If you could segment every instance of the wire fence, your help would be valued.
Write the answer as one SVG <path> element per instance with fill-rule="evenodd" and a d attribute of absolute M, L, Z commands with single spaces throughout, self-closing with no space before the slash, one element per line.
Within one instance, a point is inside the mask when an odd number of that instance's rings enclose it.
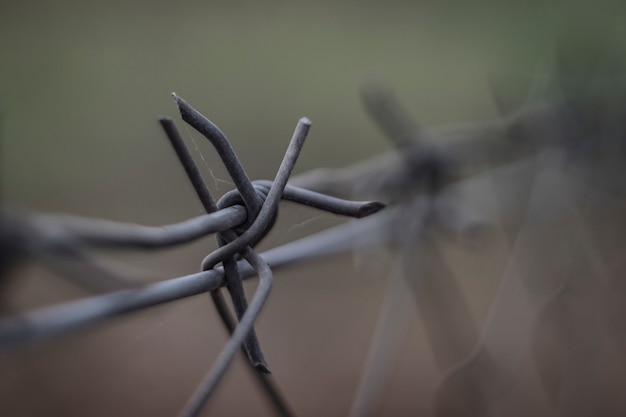
<path fill-rule="evenodd" d="M 102 294 L 0 320 L 0 349 L 6 351 L 95 325 L 106 320 L 193 295 L 209 293 L 230 339 L 179 415 L 199 416 L 239 350 L 277 415 L 295 415 L 269 374 L 270 369 L 253 326 L 272 287 L 272 271 L 335 253 L 391 246 L 397 257 L 396 270 L 389 282 L 369 354 L 349 415 L 358 416 L 375 415 L 406 328 L 406 287 L 414 300 L 441 376 L 432 402 L 435 416 L 476 416 L 521 415 L 531 409 L 549 415 L 621 415 L 626 409 L 626 381 L 621 372 L 626 365 L 620 315 L 624 307 L 621 264 L 601 251 L 600 235 L 591 216 L 598 208 L 619 206 L 623 190 L 624 129 L 619 122 L 624 107 L 611 102 L 612 118 L 599 117 L 594 96 L 576 102 L 554 79 L 538 78 L 522 106 L 494 121 L 428 131 L 421 128 L 385 86 L 368 86 L 362 99 L 368 113 L 397 149 L 377 159 L 337 170 L 320 169 L 289 179 L 311 124 L 307 119 L 299 120 L 274 180 L 251 181 L 224 134 L 214 124 L 178 96 L 173 95 L 183 120 L 211 141 L 237 188 L 214 200 L 171 118 L 159 120 L 207 214 L 175 224 L 155 227 L 84 218 L 3 211 L 0 220 L 0 279 L 9 280 L 11 267 L 21 258 L 37 258 L 83 287 Z M 470 297 L 449 266 L 435 236 L 439 233 L 470 239 L 483 234 L 490 218 L 509 218 L 510 257 L 484 323 L 474 317 Z M 219 247 L 204 258 L 199 272 L 139 287 L 93 256 L 94 248 L 147 249 L 174 247 L 215 233 Z M 280 199 L 359 219 L 258 254 L 254 249 L 275 223 Z M 259 285 L 249 303 L 241 280 L 258 276 Z M 495 212 L 486 207 L 485 186 L 499 190 Z M 522 368 L 526 360 L 537 366 L 531 377 Z M 333 196 L 363 196 L 373 201 L 353 201 Z M 223 286 L 229 291 L 234 317 L 222 293 Z M 559 92 L 546 101 L 539 96 L 550 90 Z M 538 382 L 540 389 L 528 390 L 528 381 Z M 604 89 L 597 97 L 607 101 Z M 392 203 L 387 208 L 377 199 Z"/>

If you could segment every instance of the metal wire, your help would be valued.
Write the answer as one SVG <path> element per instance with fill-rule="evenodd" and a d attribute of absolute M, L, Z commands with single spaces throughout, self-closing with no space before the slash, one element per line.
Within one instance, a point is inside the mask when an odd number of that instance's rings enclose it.
<path fill-rule="evenodd" d="M 307 135 L 310 125 L 309 119 L 301 119 L 297 126 L 282 163 L 265 201 L 254 221 L 242 235 L 211 253 L 203 260 L 202 265 L 203 270 L 211 269 L 219 262 L 240 252 L 258 273 L 260 279 L 260 283 L 250 305 L 245 312 L 225 348 L 218 358 L 215 365 L 203 381 L 180 416 L 190 417 L 198 415 L 210 395 L 234 358 L 236 351 L 249 333 L 269 294 L 272 282 L 272 274 L 268 264 L 248 247 L 253 242 L 258 241 L 260 235 L 266 233 L 269 225 L 273 222 L 278 203 Z"/>
<path fill-rule="evenodd" d="M 218 127 L 174 93 L 173 96 L 178 106 L 183 119 L 207 138 L 215 148 L 228 171 L 235 185 L 241 194 L 244 202 L 251 217 L 254 218 L 260 209 L 262 204 L 251 184 L 250 180 L 243 167 L 226 137 Z"/>
<path fill-rule="evenodd" d="M 150 307 L 215 290 L 224 286 L 223 267 L 216 268 L 147 285 L 138 289 L 126 289 L 21 314 L 20 316 L 0 320 L 0 350 L 5 350 L 55 337 L 87 327 L 91 326 L 103 321 Z M 362 229 L 351 223 L 344 226 L 316 234 L 269 250 L 260 254 L 274 271 L 291 265 L 313 260 L 332 254 L 352 249 L 354 241 L 372 235 L 373 227 Z M 255 270 L 245 261 L 238 261 L 237 266 L 241 279 L 248 279 L 255 276 Z M 382 230 L 388 227 L 389 216 L 385 210 L 373 218 Z M 369 241 L 370 247 L 381 244 L 377 241 Z M 363 239 L 363 244 L 367 244 L 367 239 Z"/>
<path fill-rule="evenodd" d="M 183 119 L 207 137 L 215 147 L 238 188 L 226 194 L 216 204 L 172 119 L 163 116 L 159 120 L 191 183 L 207 214 L 172 225 L 154 227 L 69 216 L 26 214 L 4 209 L 0 213 L 0 235 L 3 241 L 11 241 L 11 252 L 2 254 L 3 272 L 20 257 L 80 259 L 86 268 L 82 269 L 81 281 L 89 285 L 102 281 L 109 285 L 108 290 L 119 289 L 121 284 L 128 288 L 98 296 L 0 320 L 0 350 L 11 349 L 29 343 L 34 343 L 91 325 L 103 320 L 178 299 L 206 292 L 210 293 L 220 316 L 231 336 L 221 354 L 182 412 L 183 416 L 197 416 L 222 378 L 240 347 L 247 356 L 256 378 L 278 415 L 289 416 L 293 413 L 275 384 L 265 375 L 269 370 L 253 327 L 271 289 L 273 269 L 301 259 L 318 256 L 306 240 L 271 251 L 264 256 L 258 255 L 252 248 L 268 233 L 276 218 L 279 200 L 284 199 L 340 215 L 360 218 L 374 214 L 385 206 L 380 203 L 367 201 L 353 202 L 286 185 L 310 128 L 310 121 L 304 118 L 299 121 L 274 181 L 251 182 L 227 139 L 215 125 L 179 97 L 174 95 Z M 101 247 L 124 249 L 158 249 L 183 244 L 216 233 L 220 247 L 208 255 L 202 263 L 203 272 L 148 285 L 140 288 L 120 280 L 116 275 L 101 267 L 90 254 L 89 249 Z M 245 298 L 241 280 L 259 275 L 260 283 L 249 305 Z M 228 287 L 239 322 L 233 319 L 220 291 L 223 286 Z M 244 260 L 236 261 L 236 255 L 241 255 Z"/>
<path fill-rule="evenodd" d="M 389 92 L 380 88 L 364 92 L 365 109 L 392 142 L 395 151 L 377 162 L 333 170 L 317 171 L 289 179 L 311 123 L 301 118 L 274 180 L 250 180 L 226 136 L 216 125 L 175 94 L 174 98 L 184 120 L 209 139 L 224 163 L 237 188 L 214 200 L 173 121 L 165 116 L 159 120 L 207 214 L 175 224 L 153 227 L 69 216 L 54 216 L 3 210 L 0 214 L 0 278 L 4 279 L 16 259 L 32 257 L 41 260 L 87 288 L 108 293 L 0 319 L 0 352 L 73 332 L 119 316 L 198 294 L 209 293 L 231 337 L 181 412 L 184 417 L 197 416 L 203 410 L 239 350 L 244 353 L 250 370 L 278 415 L 295 415 L 271 376 L 253 326 L 272 288 L 272 271 L 341 252 L 387 246 L 399 251 L 397 273 L 389 287 L 362 377 L 349 414 L 362 417 L 374 414 L 406 329 L 395 324 L 408 322 L 405 311 L 394 297 L 400 292 L 413 297 L 433 354 L 433 360 L 442 377 L 435 388 L 434 409 L 435 415 L 509 415 L 499 401 L 515 389 L 515 364 L 530 338 L 540 381 L 554 406 L 566 414 L 588 399 L 596 410 L 609 410 L 602 395 L 588 388 L 593 382 L 593 365 L 573 366 L 586 360 L 586 354 L 601 356 L 608 350 L 591 343 L 583 331 L 595 326 L 594 335 L 610 344 L 612 355 L 625 345 L 618 335 L 605 333 L 614 323 L 595 325 L 600 319 L 575 311 L 580 306 L 592 310 L 605 293 L 593 287 L 590 279 L 551 281 L 547 291 L 529 291 L 537 277 L 519 275 L 523 265 L 540 263 L 541 253 L 534 247 L 538 239 L 529 226 L 547 210 L 561 210 L 558 216 L 570 219 L 565 235 L 578 244 L 566 256 L 591 270 L 607 289 L 619 288 L 618 281 L 597 258 L 601 257 L 590 243 L 593 239 L 577 206 L 584 200 L 559 170 L 551 171 L 550 146 L 568 156 L 588 146 L 577 138 L 545 137 L 546 125 L 564 124 L 566 131 L 578 122 L 567 105 L 548 106 L 525 103 L 521 109 L 493 121 L 438 130 L 421 129 Z M 461 236 L 476 229 L 481 221 L 457 193 L 458 188 L 471 186 L 478 171 L 497 179 L 506 176 L 513 160 L 537 170 L 526 194 L 516 187 L 511 192 L 529 195 L 515 200 L 523 219 L 514 229 L 512 257 L 486 322 L 481 326 L 472 315 L 463 292 L 432 237 L 435 229 Z M 181 245 L 215 233 L 219 247 L 203 259 L 200 272 L 138 287 L 99 261 L 92 251 L 99 248 L 134 249 L 157 249 Z M 371 217 L 342 225 L 258 254 L 254 248 L 275 223 L 280 199 L 344 216 Z M 550 321 L 563 316 L 568 313 L 567 331 L 552 338 L 567 347 L 569 364 L 560 369 L 545 359 L 539 343 L 544 332 L 555 333 Z M 396 203 L 378 214 L 384 205 L 375 201 L 350 201 L 324 194 L 372 196 Z M 242 280 L 257 276 L 261 280 L 249 304 L 243 291 Z M 555 372 L 575 376 L 576 384 L 556 390 L 552 377 Z M 220 290 L 227 287 L 236 316 L 232 314 Z M 503 146 L 493 146 L 494 138 L 506 135 L 514 138 Z M 589 164 L 594 180 L 603 168 L 601 161 Z M 552 207 L 542 204 L 546 197 L 563 199 Z M 606 138 L 597 151 L 617 145 Z M 568 291 L 583 293 L 574 302 Z M 409 291 L 392 286 L 405 283 Z"/>
<path fill-rule="evenodd" d="M 207 213 L 217 212 L 218 207 L 210 193 L 209 190 L 175 126 L 171 120 L 163 126 L 174 149 Z M 226 285 L 231 296 L 237 316 L 240 320 L 247 308 L 247 302 L 241 282 L 234 265 L 234 258 L 228 257 L 223 260 L 226 273 Z M 221 132 L 205 117 L 184 102 L 185 114 L 192 113 L 202 126 L 209 126 L 205 131 L 211 132 L 218 131 L 217 135 L 207 136 L 221 144 L 220 149 L 227 149 L 227 154 L 238 171 L 244 171 L 234 152 Z M 256 333 L 253 329 L 249 334 L 242 348 L 247 357 L 251 366 L 264 372 L 270 372 L 260 347 Z M 231 334 L 234 330 L 234 320 L 231 316 L 225 301 L 219 290 L 210 293 L 215 307 L 226 328 Z M 232 239 L 237 235 L 225 229 L 221 232 Z M 216 238 L 220 247 L 225 243 L 223 235 Z M 244 172 L 244 181 L 246 185 L 241 189 L 248 190 L 249 182 Z M 246 220 L 250 219 L 250 205 L 246 211 Z"/>

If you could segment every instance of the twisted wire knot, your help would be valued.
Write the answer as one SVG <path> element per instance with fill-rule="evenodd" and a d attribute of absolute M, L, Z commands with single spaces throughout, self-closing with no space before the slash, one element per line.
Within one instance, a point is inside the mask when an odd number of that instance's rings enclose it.
<path fill-rule="evenodd" d="M 241 236 L 252 224 L 258 215 L 258 211 L 255 212 L 246 206 L 242 195 L 238 189 L 233 189 L 225 194 L 218 200 L 217 205 L 219 210 L 229 207 L 239 205 L 247 208 L 247 217 L 245 221 L 239 225 L 228 230 L 233 231 L 237 236 Z M 278 214 L 278 208 L 273 211 L 271 219 L 265 228 L 259 233 L 255 235 L 249 246 L 254 248 L 266 236 L 275 224 Z M 259 200 L 262 206 L 267 198 L 269 191 L 269 187 L 259 184 L 253 184 L 254 189 Z M 223 231 L 219 236 L 225 238 Z M 231 239 L 226 239 L 224 240 L 228 241 Z"/>

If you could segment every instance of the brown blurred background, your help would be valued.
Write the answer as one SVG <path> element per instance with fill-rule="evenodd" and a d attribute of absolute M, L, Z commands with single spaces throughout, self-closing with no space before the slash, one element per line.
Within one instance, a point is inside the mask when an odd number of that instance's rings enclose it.
<path fill-rule="evenodd" d="M 0 52 L 1 182 L 3 202 L 38 211 L 61 212 L 153 225 L 171 223 L 203 213 L 156 120 L 158 115 L 178 116 L 170 94 L 173 90 L 212 119 L 227 134 L 252 178 L 272 178 L 298 118 L 307 115 L 314 124 L 295 172 L 326 166 L 341 167 L 391 148 L 363 112 L 356 91 L 365 80 L 384 79 L 393 85 L 411 112 L 426 126 L 481 120 L 498 115 L 488 87 L 493 79 L 525 80 L 552 57 L 556 45 L 565 37 L 581 47 L 581 58 L 598 44 L 617 56 L 626 52 L 622 21 L 624 7 L 606 2 L 414 2 L 226 2 L 1 2 L 0 7 Z M 0 356 L 0 416 L 146 415 L 171 416 L 178 412 L 227 339 L 207 296 L 197 296 L 111 321 L 83 332 Z M 277 381 L 298 415 L 346 416 L 366 355 L 393 258 L 382 249 L 372 261 L 346 254 L 277 272 L 273 293 L 256 327 Z M 384 394 L 377 415 L 429 415 L 439 373 L 416 314 Z M 479 253 L 451 248 L 452 268 L 462 276 L 477 323 L 483 321 L 508 257 L 497 235 Z M 86 296 L 84 292 L 35 264 L 20 268 L 4 298 L 9 312 L 16 312 Z M 158 253 L 111 253 L 106 255 L 128 266 L 136 279 L 153 281 L 194 272 L 214 241 L 209 240 Z M 239 359 L 207 407 L 206 415 L 269 415 L 269 411 Z M 276 228 L 262 246 L 271 248 L 338 223 L 341 219 L 285 203 Z M 217 196 L 231 188 L 227 175 L 206 139 L 178 122 L 206 179 Z M 509 84 L 513 91 L 526 83 Z"/>

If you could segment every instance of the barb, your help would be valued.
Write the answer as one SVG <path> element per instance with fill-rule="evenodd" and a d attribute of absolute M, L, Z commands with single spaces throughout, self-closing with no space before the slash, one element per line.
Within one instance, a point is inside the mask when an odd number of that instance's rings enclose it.
<path fill-rule="evenodd" d="M 237 350 L 245 337 L 250 331 L 268 296 L 272 280 L 272 274 L 266 263 L 247 246 L 254 241 L 258 241 L 260 236 L 266 233 L 269 226 L 273 223 L 276 211 L 285 186 L 304 143 L 310 126 L 310 121 L 304 118 L 299 121 L 274 181 L 258 215 L 248 229 L 241 236 L 221 247 L 207 256 L 202 263 L 203 271 L 212 268 L 220 261 L 242 251 L 244 257 L 258 272 L 261 282 L 253 298 L 252 304 L 255 308 L 248 308 L 217 362 L 183 411 L 181 416 L 189 417 L 197 415 L 214 389 L 217 383 L 234 357 Z"/>
<path fill-rule="evenodd" d="M 335 214 L 359 218 L 365 217 L 380 211 L 386 205 L 376 201 L 367 202 L 363 201 L 352 201 L 338 198 L 308 190 L 303 188 L 287 185 L 283 192 L 282 198 L 289 201 L 302 204 L 328 212 Z M 272 182 L 265 180 L 256 180 L 253 184 L 262 186 L 267 190 L 271 187 Z"/>
<path fill-rule="evenodd" d="M 181 98 L 173 94 L 183 119 L 208 138 L 216 149 L 234 181 L 248 210 L 248 220 L 246 226 L 252 221 L 254 225 L 260 217 L 260 223 L 265 230 L 257 230 L 254 234 L 250 233 L 245 237 L 237 238 L 231 233 L 224 233 L 217 239 L 222 248 L 227 247 L 236 248 L 236 250 L 228 249 L 218 250 L 215 254 L 217 262 L 224 262 L 227 286 L 237 314 L 241 321 L 248 307 L 247 302 L 241 281 L 237 274 L 233 256 L 237 253 L 243 251 L 244 256 L 247 260 L 252 254 L 245 246 L 253 246 L 259 242 L 264 234 L 268 231 L 275 218 L 277 204 L 282 194 L 282 188 L 275 198 L 276 202 L 270 204 L 270 209 L 261 215 L 259 207 L 262 200 L 257 194 L 235 153 L 225 136 L 212 122 L 190 106 Z M 254 329 L 250 329 L 245 348 L 254 367 L 264 372 L 269 372 Z M 282 165 L 287 169 L 279 170 L 279 175 L 286 175 L 284 179 L 285 184 L 289 176 L 306 135 L 307 128 L 302 135 L 296 136 L 295 144 L 299 147 L 291 160 L 286 158 L 287 165 Z M 211 295 L 219 313 L 225 323 L 231 321 L 228 317 L 227 308 L 219 292 L 212 292 Z M 304 123 L 302 119 L 297 131 L 302 132 L 301 125 Z M 287 153 L 293 152 L 293 148 L 289 147 Z M 205 263 L 202 269 L 208 269 Z M 238 240 L 237 244 L 231 243 Z"/>
<path fill-rule="evenodd" d="M 207 213 L 216 212 L 218 208 L 207 186 L 172 120 L 161 119 L 161 123 L 174 149 Z M 243 315 L 247 307 L 247 302 L 244 291 L 237 273 L 233 258 L 224 259 L 227 288 L 231 296 L 236 313 L 239 319 Z M 257 336 L 253 329 L 243 347 L 243 349 L 251 366 L 265 372 L 269 371 L 260 348 Z M 225 301 L 220 291 L 212 291 L 210 295 L 214 305 L 221 319 L 228 331 L 232 333 L 232 325 L 233 321 Z M 226 149 L 234 155 L 232 149 L 223 136 L 217 135 L 224 139 L 220 142 L 226 141 L 226 145 L 220 147 Z M 220 246 L 224 244 L 224 239 L 218 236 L 217 242 Z M 217 129 L 210 121 L 202 116 L 204 122 Z M 246 221 L 250 216 L 250 207 L 246 207 Z M 241 168 L 235 156 L 235 169 Z M 187 109 L 199 114 L 184 102 Z M 228 167 L 232 166 L 225 159 L 224 163 Z M 223 231 L 233 238 L 234 234 Z M 246 176 L 244 183 L 248 183 Z"/>
<path fill-rule="evenodd" d="M 202 262 L 202 266 L 203 270 L 210 269 L 227 256 L 231 256 L 241 251 L 260 234 L 264 232 L 271 220 L 276 209 L 294 165 L 306 137 L 310 124 L 309 120 L 304 118 L 299 121 L 295 132 L 287 150 L 273 184 L 263 205 L 257 217 L 247 230 L 238 238 L 208 255 Z"/>
<path fill-rule="evenodd" d="M 37 342 L 91 325 L 106 319 L 195 294 L 210 292 L 218 311 L 231 337 L 214 365 L 183 412 L 185 416 L 198 415 L 241 347 L 253 369 L 269 372 L 253 328 L 254 323 L 263 307 L 272 285 L 272 273 L 269 262 L 252 250 L 270 229 L 276 218 L 279 200 L 283 199 L 327 211 L 334 214 L 361 218 L 375 213 L 383 208 L 383 204 L 369 201 L 351 202 L 291 186 L 287 187 L 287 183 L 310 127 L 310 121 L 304 118 L 299 121 L 274 181 L 251 182 L 223 133 L 211 122 L 178 97 L 174 96 L 183 119 L 210 139 L 238 188 L 225 195 L 216 203 L 172 119 L 163 116 L 159 120 L 207 214 L 175 224 L 156 227 L 68 216 L 21 214 L 0 210 L 1 242 L 9 241 L 17 255 L 29 255 L 36 249 L 44 255 L 56 256 L 61 253 L 83 261 L 88 268 L 71 272 L 91 284 L 102 273 L 88 249 L 104 247 L 147 249 L 163 248 L 188 242 L 215 233 L 220 247 L 202 262 L 206 271 L 137 288 L 128 288 L 83 300 L 0 320 L 0 350 L 7 350 L 24 344 Z M 295 259 L 318 256 L 315 250 L 308 254 L 302 251 L 311 248 L 311 243 L 303 242 L 304 246 L 296 245 L 270 252 L 268 260 L 277 266 L 286 265 Z M 288 416 L 293 415 L 277 388 L 267 376 L 254 370 L 254 375 L 279 415 Z M 260 283 L 249 306 L 245 299 L 241 279 L 259 275 Z M 219 291 L 224 285 L 229 289 L 240 323 L 236 323 Z M 238 262 L 235 257 L 239 253 L 244 259 Z M 314 244 L 327 246 L 322 239 Z M 13 251 L 8 260 L 13 261 Z"/>
<path fill-rule="evenodd" d="M 381 84 L 370 84 L 361 89 L 362 104 L 369 115 L 385 135 L 388 138 L 392 141 L 396 148 L 400 149 L 404 149 L 412 147 L 421 142 L 422 133 L 418 125 L 399 102 L 389 88 Z"/>
<path fill-rule="evenodd" d="M 161 117 L 159 121 L 164 130 L 188 177 L 198 197 L 207 213 L 211 213 L 217 211 L 217 206 L 191 155 L 172 119 L 168 117 Z"/>
<path fill-rule="evenodd" d="M 260 209 L 262 203 L 251 184 L 250 180 L 234 151 L 223 132 L 213 123 L 203 115 L 192 107 L 184 100 L 173 93 L 174 98 L 184 121 L 188 123 L 207 138 L 215 148 L 234 182 L 237 188 L 240 192 L 250 215 L 254 218 Z"/>

